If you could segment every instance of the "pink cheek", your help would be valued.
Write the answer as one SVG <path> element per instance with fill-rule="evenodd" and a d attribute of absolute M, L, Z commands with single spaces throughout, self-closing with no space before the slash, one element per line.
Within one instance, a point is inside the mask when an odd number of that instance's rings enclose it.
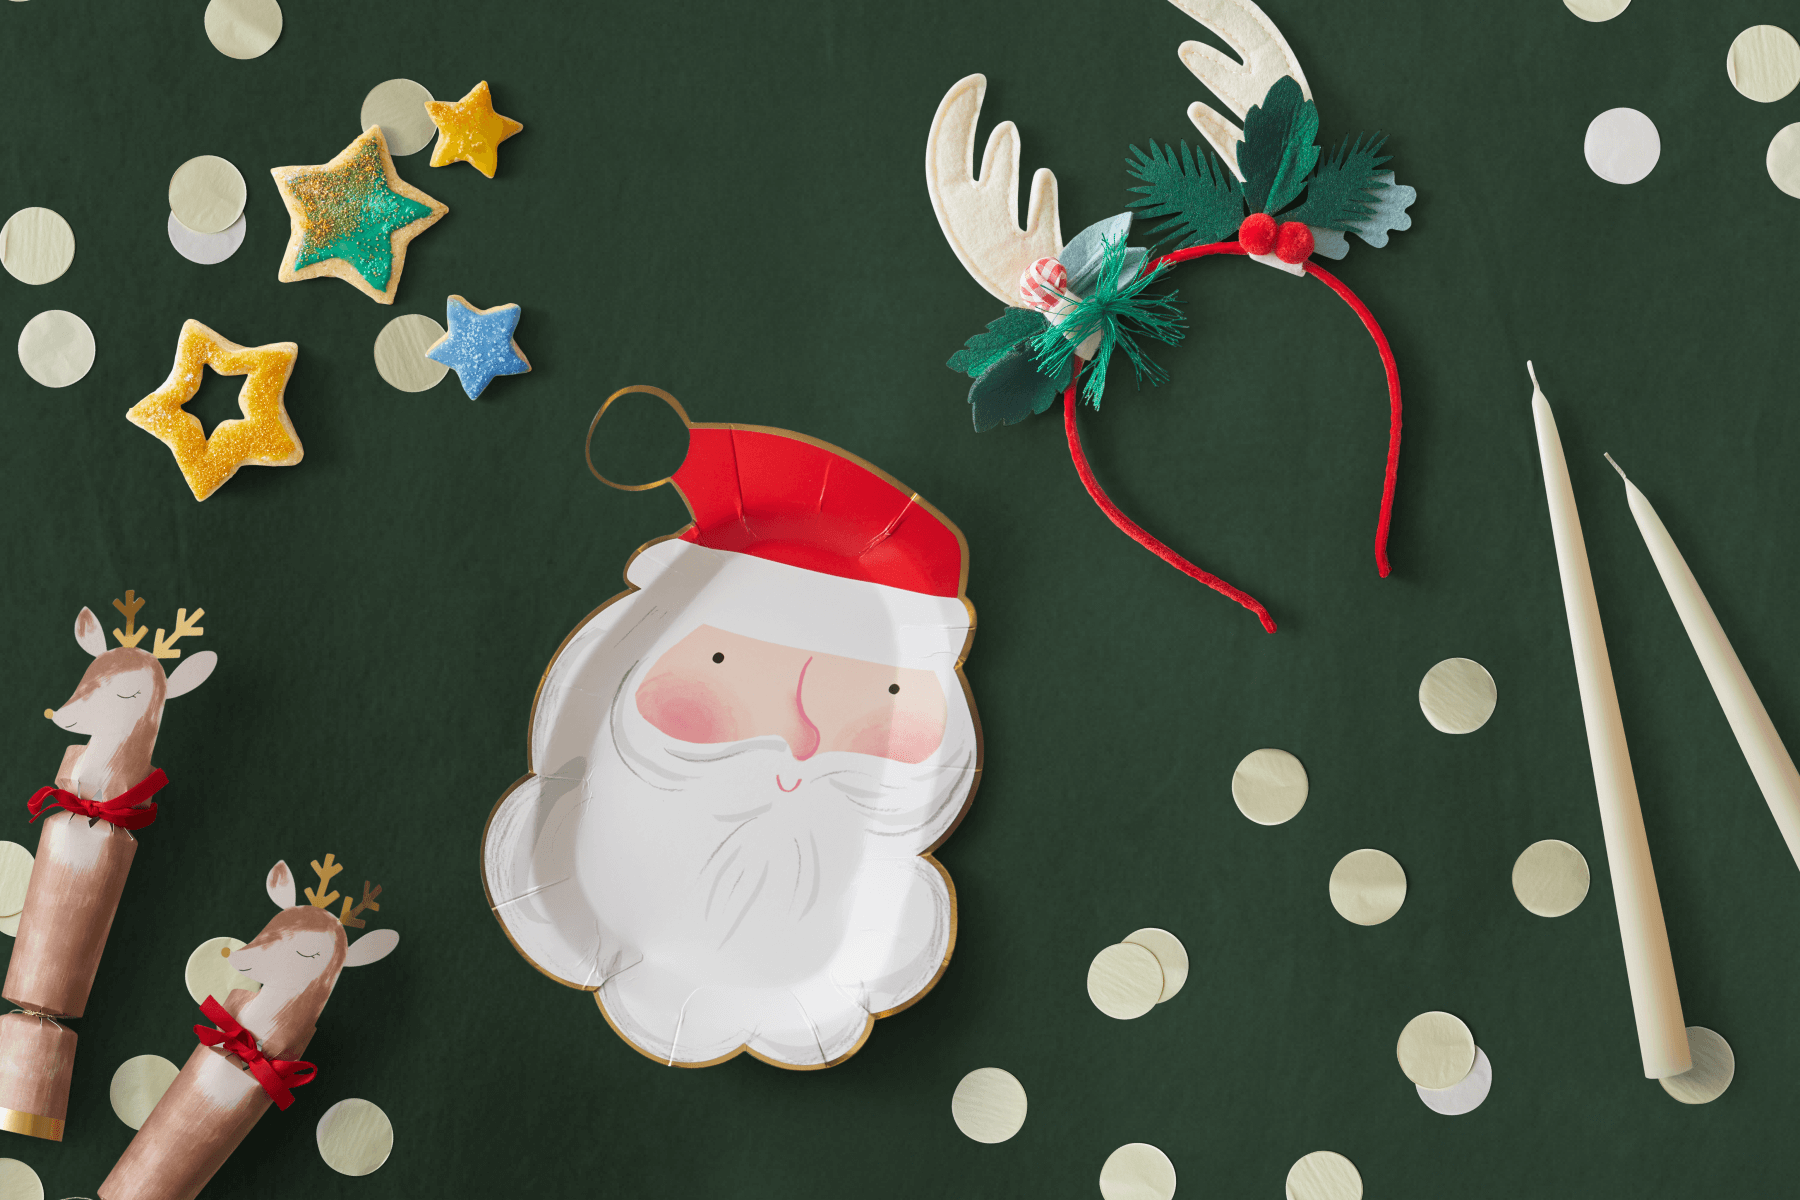
<path fill-rule="evenodd" d="M 689 679 L 665 675 L 647 680 L 638 690 L 636 702 L 639 713 L 653 726 L 665 734 L 678 740 L 696 743 L 717 743 L 737 740 L 737 733 L 728 708 L 719 695 L 708 685 Z"/>
<path fill-rule="evenodd" d="M 944 732 L 942 722 L 905 712 L 896 714 L 887 722 L 864 731 L 852 739 L 850 748 L 853 752 L 882 757 L 908 764 L 916 764 L 930 757 L 941 745 Z"/>

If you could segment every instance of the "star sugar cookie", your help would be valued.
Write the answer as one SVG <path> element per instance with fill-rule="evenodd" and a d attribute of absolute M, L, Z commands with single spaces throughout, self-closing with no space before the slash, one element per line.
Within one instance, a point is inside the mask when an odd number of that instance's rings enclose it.
<path fill-rule="evenodd" d="M 497 167 L 497 148 L 500 143 L 523 130 L 522 123 L 495 113 L 488 84 L 483 80 L 457 103 L 430 101 L 424 106 L 440 132 L 430 160 L 431 167 L 442 167 L 459 161 L 468 163 L 490 179 L 494 177 Z"/>
<path fill-rule="evenodd" d="M 466 395 L 472 400 L 479 397 L 496 376 L 527 373 L 532 369 L 513 335 L 522 311 L 517 303 L 477 309 L 459 294 L 447 297 L 447 333 L 426 349 L 426 357 L 449 367 L 457 373 Z"/>
<path fill-rule="evenodd" d="M 284 405 L 284 391 L 297 359 L 298 345 L 292 341 L 253 347 L 240 346 L 191 318 L 182 325 L 172 371 L 160 388 L 135 404 L 126 415 L 128 420 L 168 445 L 197 500 L 204 501 L 244 465 L 291 466 L 301 461 L 304 452 Z M 199 391 L 207 365 L 220 375 L 247 375 L 238 399 L 244 418 L 221 421 L 208 438 L 199 420 L 183 408 Z"/>
<path fill-rule="evenodd" d="M 324 165 L 279 167 L 271 171 L 291 220 L 291 235 L 277 276 L 283 283 L 322 276 L 338 276 L 382 304 L 392 304 L 410 241 L 449 212 L 445 205 L 399 178 L 379 125 L 372 126 L 332 160 Z"/>

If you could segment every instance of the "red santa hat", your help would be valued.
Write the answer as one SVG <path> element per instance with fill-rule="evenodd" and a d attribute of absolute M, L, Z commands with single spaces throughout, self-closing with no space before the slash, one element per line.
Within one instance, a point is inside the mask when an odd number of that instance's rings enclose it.
<path fill-rule="evenodd" d="M 692 423 L 675 397 L 655 387 L 632 386 L 610 396 L 589 429 L 589 467 L 608 486 L 637 491 L 671 482 L 688 506 L 693 522 L 673 538 L 643 547 L 628 569 L 628 581 L 644 588 L 671 569 L 687 579 L 694 609 L 709 623 L 751 636 L 877 660 L 894 657 L 910 662 L 961 658 L 974 617 L 965 595 L 968 549 L 960 529 L 914 492 L 872 464 L 840 448 L 796 432 L 766 427 Z M 688 427 L 689 449 L 675 474 L 649 484 L 623 485 L 608 479 L 592 466 L 593 431 L 613 401 L 633 392 L 651 393 L 670 405 Z"/>

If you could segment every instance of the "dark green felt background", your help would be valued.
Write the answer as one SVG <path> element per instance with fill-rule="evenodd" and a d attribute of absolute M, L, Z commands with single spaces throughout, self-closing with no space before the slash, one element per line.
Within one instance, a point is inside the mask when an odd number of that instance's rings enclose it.
<path fill-rule="evenodd" d="M 51 777 L 66 741 L 42 719 L 83 670 L 70 619 L 135 587 L 156 624 L 197 605 L 221 667 L 203 690 L 170 704 L 157 758 L 174 780 L 136 863 L 82 1034 L 65 1144 L 0 1135 L 57 1196 L 90 1195 L 131 1135 L 108 1110 L 109 1075 L 130 1054 L 184 1057 L 193 1040 L 180 966 L 201 939 L 261 928 L 266 867 L 333 852 L 379 883 L 400 952 L 344 979 L 311 1048 L 323 1078 L 255 1131 L 210 1188 L 212 1196 L 1089 1197 L 1108 1151 L 1141 1139 L 1172 1155 L 1185 1196 L 1276 1197 L 1295 1158 L 1328 1147 L 1356 1161 L 1372 1198 L 1774 1194 L 1793 1171 L 1800 884 L 1599 453 L 1611 449 L 1660 507 L 1782 729 L 1800 737 L 1796 589 L 1795 203 L 1769 184 L 1762 156 L 1800 98 L 1758 106 L 1731 90 L 1722 58 L 1739 29 L 1780 16 L 1748 0 L 1637 4 L 1611 24 L 1584 25 L 1553 0 L 1487 5 L 1271 0 L 1316 94 L 1325 138 L 1381 127 L 1418 200 L 1412 230 L 1333 267 L 1381 317 L 1400 361 L 1408 412 L 1388 581 L 1370 558 L 1386 420 L 1379 364 L 1355 318 L 1322 287 L 1229 259 L 1179 269 L 1192 328 L 1163 389 L 1135 394 L 1122 375 L 1085 431 L 1100 476 L 1143 524 L 1268 603 L 1280 635 L 1154 560 L 1115 531 L 1080 490 L 1055 416 L 976 437 L 947 356 L 997 311 L 940 238 L 920 173 L 927 124 L 943 91 L 976 69 L 992 82 L 984 123 L 1018 121 L 1028 166 L 1057 170 L 1067 235 L 1123 206 L 1127 142 L 1192 136 L 1183 109 L 1205 93 L 1175 56 L 1199 28 L 1159 0 L 674 5 L 290 0 L 280 45 L 248 64 L 211 50 L 196 1 L 0 4 L 0 210 L 49 205 L 77 231 L 73 270 L 38 289 L 0 276 L 0 600 L 9 646 L 0 787 L 25 843 L 24 797 Z M 553 985 L 516 956 L 485 907 L 476 856 L 492 803 L 525 769 L 525 726 L 537 678 L 566 632 L 619 587 L 628 553 L 686 518 L 672 492 L 612 493 L 586 474 L 580 444 L 600 399 L 631 382 L 666 386 L 700 419 L 786 426 L 846 447 L 908 482 L 963 527 L 981 626 L 967 669 L 987 734 L 986 782 L 942 858 L 958 885 L 960 938 L 940 986 L 835 1070 L 789 1074 L 746 1058 L 700 1072 L 659 1069 L 613 1035 L 587 995 Z M 1718 1104 L 1688 1109 L 1641 1077 L 1527 401 L 1530 356 L 1557 408 L 1588 533 L 1688 1020 L 1721 1030 L 1738 1053 L 1738 1080 Z M 499 178 L 398 160 L 451 214 L 415 243 L 392 310 L 335 281 L 276 283 L 287 224 L 267 168 L 329 159 L 355 135 L 362 94 L 399 75 L 452 99 L 483 78 L 528 131 L 502 148 Z M 185 317 L 249 344 L 292 338 L 302 349 L 287 401 L 307 453 L 297 470 L 249 469 L 197 506 L 164 449 L 122 415 L 164 378 Z M 397 312 L 436 314 L 448 292 L 525 307 L 517 337 L 536 367 L 471 405 L 454 385 L 402 395 L 373 371 L 372 340 Z M 1491 1099 L 1457 1120 L 1424 1109 L 1392 1058 L 1403 1022 L 1435 1007 L 1463 1015 L 1496 1065 Z M 227 156 L 249 180 L 248 240 L 223 266 L 188 264 L 165 241 L 167 178 L 199 153 Z M 1145 923 L 1180 934 L 1195 970 L 1178 1000 L 1133 1023 L 1100 1016 L 1082 990 L 1090 956 Z M 312 1144 L 317 1114 L 347 1095 L 381 1103 L 398 1130 L 392 1161 L 367 1181 L 327 1171 Z M 1596 875 L 1588 903 L 1556 922 L 1527 915 L 1508 887 L 1514 856 L 1549 836 L 1578 844 Z M 9 350 L 26 319 L 52 306 L 79 312 L 99 342 L 94 371 L 62 392 L 32 384 Z M 1330 865 L 1363 845 L 1392 851 L 1409 872 L 1408 904 L 1383 927 L 1348 926 L 1326 903 Z M 1501 689 L 1495 719 L 1468 738 L 1432 732 L 1414 700 L 1421 674 L 1454 654 L 1487 664 Z M 1245 822 L 1227 791 L 1233 764 L 1264 744 L 1297 752 L 1313 780 L 1305 812 L 1278 829 Z M 1582 162 L 1587 121 L 1621 104 L 1646 110 L 1662 130 L 1663 160 L 1639 186 L 1604 184 Z M 963 1139 L 947 1111 L 957 1079 L 983 1064 L 1014 1071 L 1032 1099 L 1023 1133 L 998 1147 Z M 657 423 L 637 412 L 605 451 L 654 477 Z M 209 423 L 230 411 L 236 385 L 210 380 L 195 405 Z"/>

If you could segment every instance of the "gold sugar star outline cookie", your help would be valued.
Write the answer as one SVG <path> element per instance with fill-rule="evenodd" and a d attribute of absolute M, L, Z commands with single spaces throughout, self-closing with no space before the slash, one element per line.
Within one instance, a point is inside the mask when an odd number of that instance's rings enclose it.
<path fill-rule="evenodd" d="M 435 168 L 462 162 L 467 162 L 491 180 L 497 170 L 497 151 L 499 144 L 523 130 L 524 124 L 495 112 L 488 83 L 484 79 L 458 102 L 428 101 L 425 106 L 439 133 L 429 164 Z"/>
<path fill-rule="evenodd" d="M 299 347 L 292 341 L 253 347 L 240 346 L 191 318 L 181 328 L 173 367 L 165 383 L 126 412 L 127 420 L 167 444 L 197 500 L 204 501 L 244 465 L 291 466 L 302 460 L 303 448 L 285 408 L 285 389 L 296 363 Z M 208 366 L 221 375 L 246 375 L 238 401 L 244 418 L 220 421 L 209 438 L 199 420 L 183 407 L 197 394 Z"/>
<path fill-rule="evenodd" d="M 393 304 L 410 241 L 447 214 L 449 207 L 399 178 L 379 125 L 370 127 L 334 158 L 323 165 L 278 167 L 270 170 L 290 217 L 291 233 L 277 277 L 283 282 L 327 276 L 343 279 L 381 304 Z"/>

